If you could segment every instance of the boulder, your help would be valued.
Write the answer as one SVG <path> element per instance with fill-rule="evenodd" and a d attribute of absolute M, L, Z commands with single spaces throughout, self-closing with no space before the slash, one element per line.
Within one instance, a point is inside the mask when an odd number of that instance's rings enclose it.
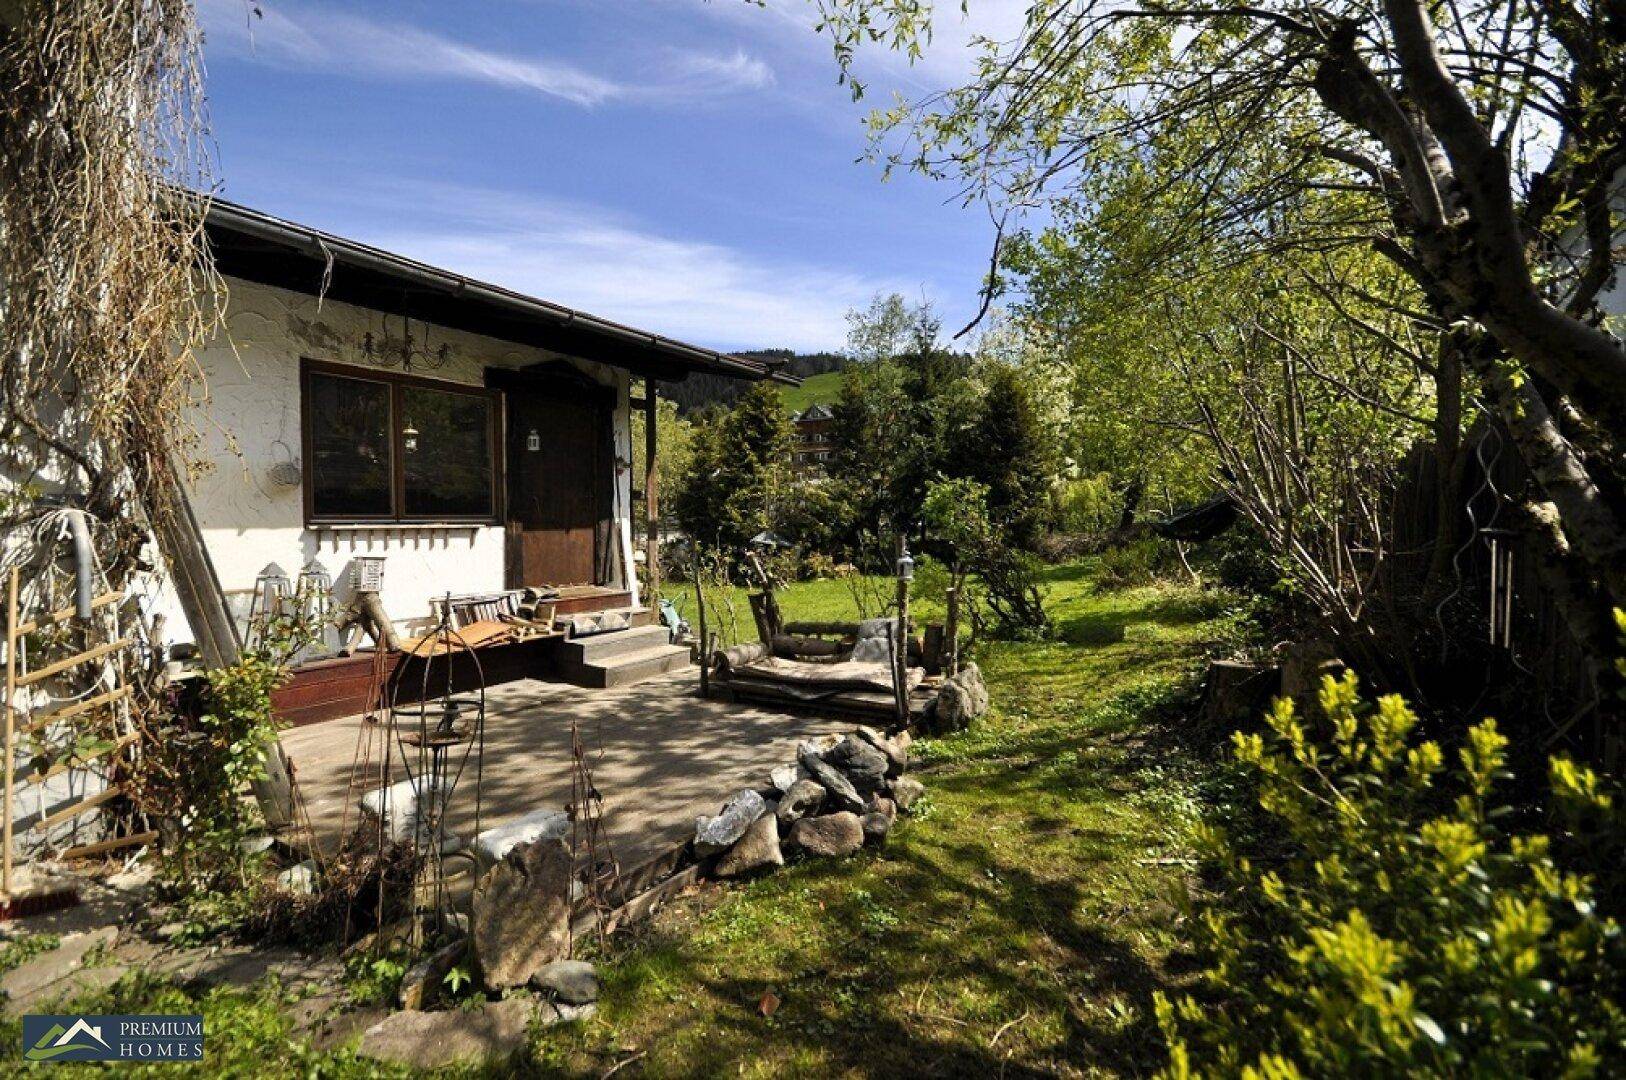
<path fill-rule="evenodd" d="M 771 785 L 781 793 L 788 792 L 797 781 L 807 777 L 807 771 L 796 762 L 775 767 L 770 773 L 769 777 Z"/>
<path fill-rule="evenodd" d="M 932 730 L 941 733 L 949 733 L 965 729 L 970 724 L 973 714 L 973 701 L 969 691 L 953 679 L 943 681 L 932 707 Z"/>
<path fill-rule="evenodd" d="M 314 860 L 305 860 L 280 872 L 276 877 L 276 882 L 279 887 L 298 894 L 309 895 L 315 893 L 317 869 Z"/>
<path fill-rule="evenodd" d="M 570 836 L 572 824 L 568 814 L 561 810 L 539 809 L 479 833 L 474 842 L 474 855 L 479 866 L 488 867 L 500 860 L 516 846 L 544 839 L 558 839 Z"/>
<path fill-rule="evenodd" d="M 882 845 L 895 822 L 898 813 L 896 805 L 891 799 L 877 798 L 873 802 L 871 811 L 861 817 L 860 822 L 865 842 L 874 845 Z"/>
<path fill-rule="evenodd" d="M 755 821 L 732 847 L 720 857 L 714 869 L 716 876 L 724 878 L 738 877 L 766 867 L 782 866 L 784 862 L 779 840 L 779 826 L 775 814 L 764 814 Z"/>
<path fill-rule="evenodd" d="M 910 777 L 901 777 L 891 781 L 889 787 L 892 799 L 899 810 L 908 811 L 924 792 L 924 785 Z"/>
<path fill-rule="evenodd" d="M 454 1065 L 506 1060 L 526 1045 L 529 1026 L 535 1012 L 535 1004 L 529 997 L 513 997 L 487 1004 L 476 1010 L 452 1010 L 437 1012 L 402 1011 L 391 1015 L 364 1031 L 357 1052 L 362 1057 L 428 1070 Z"/>
<path fill-rule="evenodd" d="M 810 854 L 821 856 L 841 856 L 860 850 L 864 841 L 864 832 L 859 815 L 848 811 L 841 811 L 827 815 L 801 819 L 792 826 L 790 841 Z"/>
<path fill-rule="evenodd" d="M 958 673 L 943 682 L 933 706 L 933 731 L 948 732 L 962 730 L 988 710 L 990 703 L 989 696 L 977 665 L 970 662 Z"/>
<path fill-rule="evenodd" d="M 823 760 L 820 756 L 809 749 L 809 744 L 805 743 L 798 750 L 798 760 L 814 780 L 827 790 L 827 803 L 855 813 L 865 810 L 864 801 L 852 784 L 843 774 Z"/>
<path fill-rule="evenodd" d="M 499 990 L 522 985 L 541 967 L 565 956 L 569 948 L 572 881 L 572 857 L 563 839 L 546 839 L 516 846 L 478 880 L 473 897 L 472 926 L 475 954 L 487 989 Z"/>
<path fill-rule="evenodd" d="M 767 804 L 759 793 L 751 789 L 742 789 L 729 799 L 717 816 L 708 818 L 703 816 L 697 820 L 695 838 L 695 851 L 703 857 L 728 849 L 742 837 L 750 826 L 766 812 Z"/>
<path fill-rule="evenodd" d="M 810 779 L 798 780 L 781 798 L 775 813 L 779 824 L 786 829 L 801 818 L 817 813 L 827 797 L 827 791 L 822 785 Z"/>
<path fill-rule="evenodd" d="M 468 944 L 466 940 L 459 940 L 419 960 L 403 976 L 398 995 L 399 1007 L 410 1010 L 423 1010 L 438 998 L 446 977 L 467 954 Z"/>
<path fill-rule="evenodd" d="M 863 739 L 850 735 L 823 755 L 823 760 L 843 773 L 860 795 L 867 796 L 880 789 L 887 776 L 890 766 L 888 757 Z"/>
<path fill-rule="evenodd" d="M 573 1006 L 585 1005 L 597 1001 L 600 991 L 600 983 L 594 965 L 578 960 L 560 960 L 546 965 L 532 976 L 531 983 L 534 987 L 550 994 L 554 1000 Z"/>
<path fill-rule="evenodd" d="M 886 757 L 888 762 L 887 776 L 899 775 L 907 770 L 908 760 L 907 749 L 875 729 L 865 726 L 860 726 L 854 730 L 854 735 Z"/>
<path fill-rule="evenodd" d="M 989 709 L 991 701 L 978 665 L 973 662 L 965 665 L 954 678 L 969 692 L 973 709 L 972 718 L 980 717 Z"/>

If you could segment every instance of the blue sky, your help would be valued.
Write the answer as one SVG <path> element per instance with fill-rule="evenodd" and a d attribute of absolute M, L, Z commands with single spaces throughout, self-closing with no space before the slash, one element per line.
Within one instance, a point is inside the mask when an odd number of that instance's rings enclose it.
<path fill-rule="evenodd" d="M 949 1 L 927 59 L 914 66 L 876 49 L 861 61 L 870 95 L 858 106 L 839 85 L 827 40 L 813 32 L 813 7 L 804 0 L 769 0 L 766 9 L 738 0 L 538 0 L 368 3 L 321 0 L 258 0 L 258 19 L 244 0 L 201 0 L 211 117 L 224 196 L 256 208 L 641 327 L 717 348 L 835 348 L 845 340 L 844 312 L 880 290 L 931 299 L 951 327 L 974 312 L 992 235 L 985 212 L 959 207 L 949 186 L 902 173 L 883 183 L 877 166 L 855 162 L 865 149 L 864 115 L 897 91 L 912 99 L 957 81 L 969 69 L 972 32 L 1009 36 L 1019 25 L 1020 3 L 982 0 L 968 25 Z"/>

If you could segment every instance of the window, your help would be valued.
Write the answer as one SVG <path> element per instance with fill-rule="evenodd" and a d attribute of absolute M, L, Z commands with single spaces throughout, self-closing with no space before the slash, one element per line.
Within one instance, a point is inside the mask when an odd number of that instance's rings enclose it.
<path fill-rule="evenodd" d="M 491 390 L 307 361 L 304 367 L 302 414 L 305 422 L 307 519 L 324 522 L 495 520 L 497 395 Z"/>

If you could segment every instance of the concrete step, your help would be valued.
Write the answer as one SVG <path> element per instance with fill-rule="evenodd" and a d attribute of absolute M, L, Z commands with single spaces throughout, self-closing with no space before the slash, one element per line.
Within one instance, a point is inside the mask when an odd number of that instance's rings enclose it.
<path fill-rule="evenodd" d="M 688 647 L 662 644 L 630 652 L 605 657 L 578 665 L 567 665 L 563 673 L 568 680 L 578 685 L 597 688 L 606 688 L 626 686 L 691 665 L 691 655 Z"/>
<path fill-rule="evenodd" d="M 606 660 L 610 658 L 669 644 L 669 634 L 664 626 L 645 626 L 606 632 L 568 640 L 561 645 L 561 659 L 568 664 L 587 664 Z"/>

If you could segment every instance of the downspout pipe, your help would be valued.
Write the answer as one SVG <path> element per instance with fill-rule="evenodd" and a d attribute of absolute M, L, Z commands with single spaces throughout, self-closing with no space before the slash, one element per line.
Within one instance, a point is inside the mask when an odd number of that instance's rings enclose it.
<path fill-rule="evenodd" d="M 94 560 L 91 536 L 85 511 L 74 508 L 68 508 L 64 511 L 73 547 L 76 566 L 76 615 L 81 620 L 88 620 L 92 617 L 94 594 Z"/>

